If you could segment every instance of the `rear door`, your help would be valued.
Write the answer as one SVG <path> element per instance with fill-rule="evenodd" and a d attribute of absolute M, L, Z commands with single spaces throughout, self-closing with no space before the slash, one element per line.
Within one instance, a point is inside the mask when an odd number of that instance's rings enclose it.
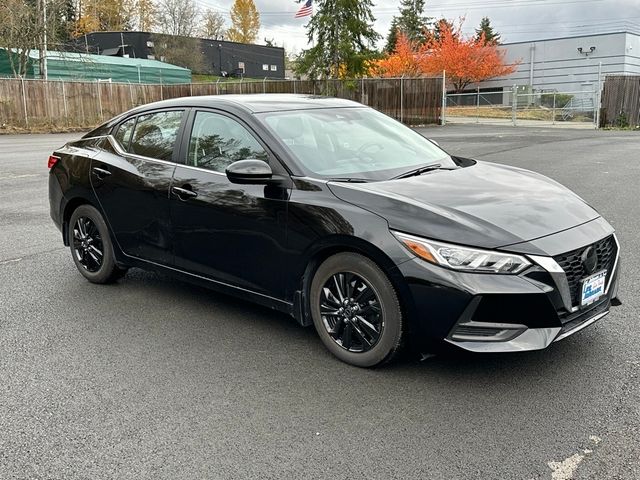
<path fill-rule="evenodd" d="M 175 243 L 174 247 L 176 264 L 182 270 L 266 295 L 284 299 L 285 292 L 282 275 L 286 256 L 286 218 L 289 189 L 275 185 L 244 185 L 232 184 L 224 173 L 227 166 L 236 161 L 246 159 L 260 159 L 268 162 L 275 173 L 286 174 L 284 169 L 250 129 L 238 119 L 223 112 L 202 110 L 194 112 L 192 126 L 185 133 L 182 164 L 175 169 L 170 205 L 171 219 Z"/>
<path fill-rule="evenodd" d="M 179 147 L 177 142 L 186 115 L 182 108 L 145 113 L 126 119 L 112 130 L 115 142 L 106 141 L 102 150 L 91 162 L 91 183 L 117 242 L 126 255 L 166 265 L 172 263 L 171 243 L 169 217 L 169 188 L 176 165 L 175 161 Z"/>

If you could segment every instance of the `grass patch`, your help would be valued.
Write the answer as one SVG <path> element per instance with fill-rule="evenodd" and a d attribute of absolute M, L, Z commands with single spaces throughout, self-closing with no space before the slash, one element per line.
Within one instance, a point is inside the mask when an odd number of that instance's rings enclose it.
<path fill-rule="evenodd" d="M 215 82 L 224 83 L 229 82 L 233 83 L 246 82 L 254 82 L 263 81 L 263 79 L 249 78 L 246 77 L 242 79 L 233 77 L 222 77 L 214 75 L 202 74 L 192 74 L 192 83 L 217 83 Z"/>

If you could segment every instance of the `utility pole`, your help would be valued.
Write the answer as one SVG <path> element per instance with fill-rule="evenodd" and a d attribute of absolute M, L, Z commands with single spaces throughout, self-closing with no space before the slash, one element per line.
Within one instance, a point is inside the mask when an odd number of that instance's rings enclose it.
<path fill-rule="evenodd" d="M 42 12 L 42 43 L 39 47 L 39 65 L 41 78 L 48 81 L 47 62 L 47 10 L 46 12 L 47 4 L 46 6 L 47 0 L 39 0 L 38 3 Z"/>
<path fill-rule="evenodd" d="M 44 52 L 43 59 L 43 67 L 44 79 L 48 81 L 48 76 L 47 53 L 48 48 L 47 27 L 47 0 L 43 0 L 43 17 L 44 21 L 43 30 L 43 40 L 44 38 L 43 47 Z"/>

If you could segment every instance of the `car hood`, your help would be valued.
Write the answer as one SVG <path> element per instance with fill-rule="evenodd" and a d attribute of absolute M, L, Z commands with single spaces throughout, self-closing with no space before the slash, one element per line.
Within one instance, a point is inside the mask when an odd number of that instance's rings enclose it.
<path fill-rule="evenodd" d="M 474 166 L 448 171 L 442 170 L 404 179 L 359 184 L 330 182 L 329 187 L 337 197 L 381 216 L 388 221 L 390 228 L 425 237 L 460 244 L 489 248 L 498 248 L 539 238 L 583 224 L 599 217 L 598 213 L 575 194 L 555 181 L 534 172 L 517 168 L 478 161 Z"/>

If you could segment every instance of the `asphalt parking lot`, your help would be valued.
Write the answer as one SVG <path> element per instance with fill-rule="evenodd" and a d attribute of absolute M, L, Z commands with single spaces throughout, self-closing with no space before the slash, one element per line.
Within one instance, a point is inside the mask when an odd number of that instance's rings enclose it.
<path fill-rule="evenodd" d="M 604 215 L 617 230 L 623 251 L 622 305 L 595 325 L 541 352 L 504 355 L 454 354 L 402 363 L 378 370 L 363 370 L 340 363 L 325 350 L 312 329 L 302 329 L 286 316 L 159 275 L 133 270 L 116 285 L 98 286 L 87 283 L 76 270 L 48 213 L 46 158 L 52 149 L 79 135 L 0 136 L 0 478 L 132 478 L 241 478 L 640 479 L 640 254 L 640 133 L 457 125 L 423 130 L 451 153 L 537 170 L 572 188 Z"/>

